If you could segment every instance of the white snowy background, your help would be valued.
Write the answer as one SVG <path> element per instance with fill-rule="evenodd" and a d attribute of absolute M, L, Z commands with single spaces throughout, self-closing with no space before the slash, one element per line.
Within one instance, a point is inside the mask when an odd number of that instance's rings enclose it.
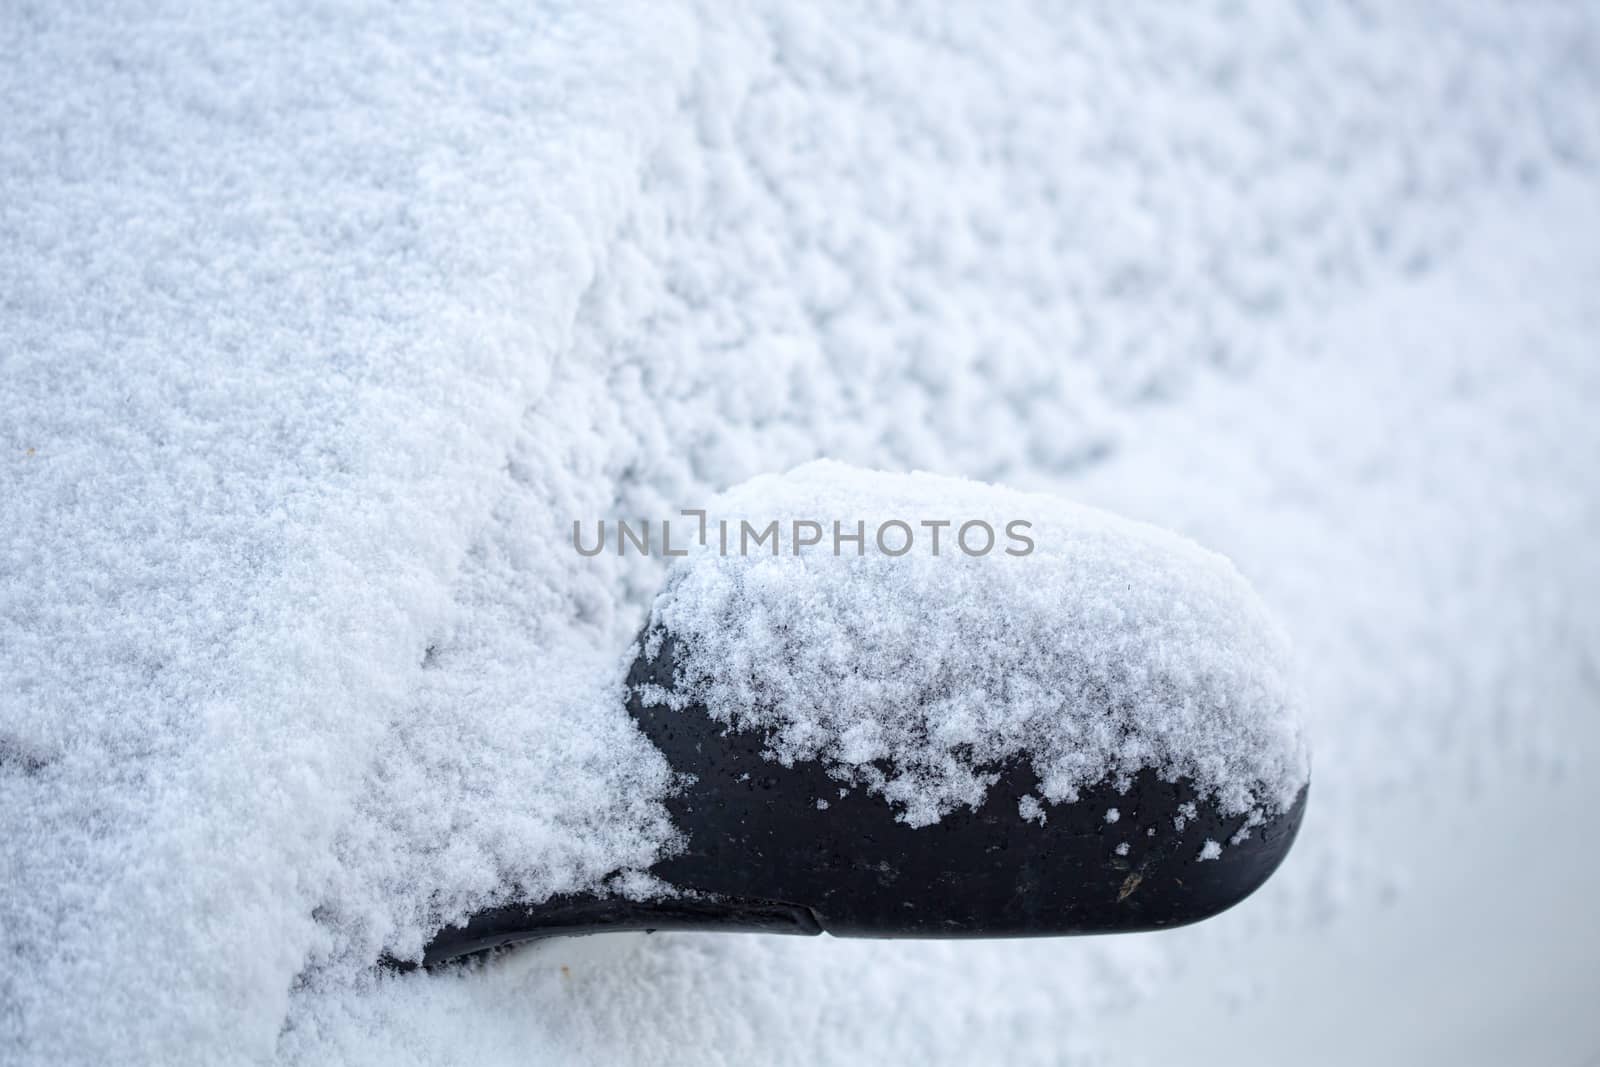
<path fill-rule="evenodd" d="M 0 1062 L 15 1063 L 867 1062 L 1592 1064 L 1600 1053 L 1600 865 L 1593 842 L 1600 707 L 1600 9 L 1589 3 L 734 5 L 0 3 Z M 656 800 L 664 771 L 614 700 L 617 663 L 661 581 L 658 560 L 574 560 L 572 518 L 671 514 L 743 479 L 821 456 L 885 470 L 925 469 L 1053 492 L 1162 524 L 1229 554 L 1293 636 L 1314 747 L 1312 804 L 1296 852 L 1260 894 L 1213 922 L 1157 936 L 971 944 L 626 934 L 541 945 L 464 974 L 383 975 L 379 952 L 413 952 L 440 922 L 511 894 L 579 888 L 619 866 L 647 866 L 669 830 Z"/>

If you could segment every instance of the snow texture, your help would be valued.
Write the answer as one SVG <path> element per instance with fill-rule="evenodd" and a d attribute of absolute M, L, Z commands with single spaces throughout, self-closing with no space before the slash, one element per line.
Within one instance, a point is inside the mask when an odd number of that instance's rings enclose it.
<path fill-rule="evenodd" d="M 743 483 L 710 504 L 706 540 L 675 565 L 652 611 L 647 652 L 667 633 L 677 641 L 674 689 L 643 694 L 647 702 L 703 706 L 714 719 L 738 731 L 759 731 L 779 762 L 822 760 L 833 776 L 884 797 L 910 826 L 930 825 L 959 806 L 977 807 L 1005 765 L 1021 761 L 1037 773 L 1044 801 L 1070 804 L 1084 787 L 1106 783 L 1125 789 L 1138 771 L 1153 768 L 1169 781 L 1187 777 L 1228 815 L 1283 812 L 1308 780 L 1308 757 L 1291 688 L 1289 645 L 1253 591 L 1227 560 L 1157 528 L 1042 494 L 1024 494 L 949 477 L 886 474 L 820 461 Z"/>
<path fill-rule="evenodd" d="M 1600 292 L 1600 28 L 1593 5 L 1037 5 L 523 5 L 18 3 L 0 25 L 0 1062 L 441 1062 L 1306 1061 L 1579 1062 L 1594 1049 L 1593 937 L 1585 850 L 1525 845 L 1562 820 L 1495 819 L 1504 810 L 1591 810 L 1600 649 L 1600 433 L 1595 292 Z M 570 522 L 674 514 L 746 479 L 825 456 L 864 467 L 957 474 L 1085 500 L 1183 532 L 1233 558 L 1293 638 L 1317 752 L 1317 797 L 1293 857 L 1256 899 L 1196 931 L 1120 939 L 962 945 L 661 936 L 563 941 L 463 974 L 377 974 L 379 953 L 414 954 L 436 925 L 517 895 L 539 896 L 645 869 L 672 837 L 659 797 L 667 771 L 622 710 L 620 664 L 665 576 L 660 558 L 574 558 Z M 1242 1023 L 1220 1011 L 1243 961 L 1277 999 Z M 1480 919 L 1512 896 L 1530 903 L 1508 939 Z M 1337 1014 L 1363 995 L 1359 1028 Z"/>

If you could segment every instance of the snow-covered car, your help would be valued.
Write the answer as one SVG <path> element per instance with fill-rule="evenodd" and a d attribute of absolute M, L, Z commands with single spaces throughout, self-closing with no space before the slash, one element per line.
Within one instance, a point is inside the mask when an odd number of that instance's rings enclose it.
<path fill-rule="evenodd" d="M 1600 303 L 1600 14 L 1593 3 L 1092 4 L 609 3 L 0 2 L 0 1063 L 1453 1063 L 1585 1064 L 1599 1051 L 1595 852 L 1583 844 L 1600 746 Z M 885 937 L 1115 931 L 1112 937 Z"/>

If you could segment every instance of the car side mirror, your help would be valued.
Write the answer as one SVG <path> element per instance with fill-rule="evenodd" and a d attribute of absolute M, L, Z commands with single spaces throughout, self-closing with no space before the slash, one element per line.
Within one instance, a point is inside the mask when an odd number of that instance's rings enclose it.
<path fill-rule="evenodd" d="M 621 895 L 572 896 L 493 909 L 438 934 L 424 952 L 428 964 L 539 937 L 617 930 L 714 930 L 869 937 L 1025 937 L 1158 930 L 1206 919 L 1250 896 L 1285 859 L 1303 818 L 1309 779 L 1297 725 L 1292 724 L 1279 638 L 1246 584 L 1226 561 L 1164 532 L 1041 497 L 998 502 L 1042 514 L 1034 535 L 1055 549 L 1035 560 L 979 561 L 772 553 L 751 557 L 707 553 L 678 563 L 641 637 L 627 679 L 627 711 L 676 772 L 680 787 L 663 801 L 682 840 L 648 872 L 672 890 L 645 900 Z M 818 507 L 815 478 L 800 477 L 801 499 L 780 499 L 785 514 Z M 916 750 L 919 771 L 899 770 L 885 731 Z M 941 502 L 953 496 L 949 479 L 928 479 Z M 956 688 L 971 699 L 939 704 Z M 991 627 L 975 638 L 973 618 Z M 842 469 L 825 465 L 830 486 Z"/>

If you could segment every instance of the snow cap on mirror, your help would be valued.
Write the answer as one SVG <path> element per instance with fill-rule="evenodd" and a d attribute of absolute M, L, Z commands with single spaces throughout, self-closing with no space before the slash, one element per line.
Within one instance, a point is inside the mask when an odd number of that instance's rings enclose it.
<path fill-rule="evenodd" d="M 735 731 L 762 730 L 775 761 L 821 760 L 842 784 L 880 794 L 912 825 L 930 825 L 958 806 L 980 804 L 1002 765 L 1025 759 L 1038 774 L 1043 802 L 1071 803 L 1081 788 L 1153 768 L 1169 779 L 1188 777 L 1227 814 L 1270 816 L 1286 809 L 1309 778 L 1309 758 L 1292 689 L 1288 643 L 1253 590 L 1228 560 L 1168 531 L 1060 499 L 929 474 L 887 474 L 821 461 L 738 485 L 708 507 L 704 541 L 676 563 L 651 613 L 650 643 L 670 632 L 678 642 L 676 688 L 645 697 L 683 707 L 697 704 Z"/>

